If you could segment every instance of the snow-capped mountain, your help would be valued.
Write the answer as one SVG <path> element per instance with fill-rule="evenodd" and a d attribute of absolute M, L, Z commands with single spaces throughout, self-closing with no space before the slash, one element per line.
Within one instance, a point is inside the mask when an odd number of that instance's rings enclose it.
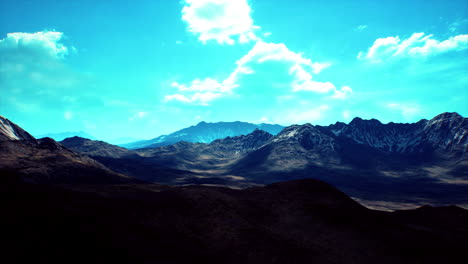
<path fill-rule="evenodd" d="M 27 132 L 9 120 L 5 118 L 2 116 L 0 116 L 0 140 L 24 140 L 35 141 L 36 139 Z"/>
<path fill-rule="evenodd" d="M 369 120 L 365 120 L 358 118 L 353 119 L 348 125 L 339 122 L 327 128 L 337 136 L 345 137 L 351 139 L 357 143 L 364 144 L 383 151 L 390 152 L 404 153 L 421 152 L 425 150 L 424 145 L 429 144 L 435 148 L 441 148 L 453 151 L 461 151 L 466 152 L 468 141 L 468 120 L 456 113 L 443 113 L 430 120 L 422 120 L 416 123 L 406 124 L 393 123 L 383 124 L 379 121 L 374 119 Z"/>
<path fill-rule="evenodd" d="M 466 177 L 468 138 L 468 124 L 467 119 L 455 113 L 443 113 L 430 120 L 423 120 L 412 124 L 382 123 L 376 119 L 366 120 L 357 117 L 348 124 L 338 123 L 328 126 L 316 126 L 309 124 L 291 126 L 286 128 L 259 148 L 248 153 L 231 166 L 231 173 L 242 175 L 264 175 L 270 177 L 272 172 L 289 174 L 294 171 L 296 175 L 303 173 L 313 174 L 319 171 L 321 175 L 325 175 L 324 171 L 339 171 L 346 170 L 353 175 L 357 172 L 364 174 L 394 175 L 394 177 L 405 174 L 417 177 L 424 175 L 434 177 L 450 177 L 454 176 L 460 179 Z M 268 178 L 264 181 L 272 181 Z"/>

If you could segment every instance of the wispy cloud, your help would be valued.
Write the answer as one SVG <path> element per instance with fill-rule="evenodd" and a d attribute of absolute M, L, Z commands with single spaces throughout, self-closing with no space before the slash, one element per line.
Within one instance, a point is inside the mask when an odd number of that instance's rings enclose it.
<path fill-rule="evenodd" d="M 202 105 L 208 105 L 214 100 L 229 96 L 243 95 L 247 93 L 254 94 L 254 90 L 271 88 L 270 94 L 272 98 L 276 98 L 278 94 L 311 93 L 326 95 L 333 99 L 345 99 L 353 90 L 348 87 L 337 88 L 332 82 L 315 80 L 315 76 L 331 66 L 331 63 L 313 61 L 302 53 L 290 50 L 284 43 L 265 42 L 260 36 L 265 37 L 271 36 L 270 32 L 261 32 L 260 27 L 256 26 L 251 16 L 252 10 L 247 0 L 232 1 L 228 0 L 185 0 L 182 10 L 182 18 L 187 24 L 189 32 L 197 35 L 199 40 L 203 42 L 214 41 L 220 44 L 229 44 L 253 42 L 253 46 L 246 54 L 236 61 L 232 72 L 224 78 L 207 77 L 203 78 L 197 78 L 187 83 L 178 81 L 172 82 L 171 86 L 175 91 L 164 96 L 163 102 L 177 101 L 185 104 Z"/>
<path fill-rule="evenodd" d="M 453 36 L 445 40 L 441 41 L 434 39 L 432 35 L 425 35 L 425 33 L 414 33 L 409 38 L 401 40 L 398 36 L 394 37 L 378 38 L 368 50 L 367 52 L 359 52 L 357 58 L 361 60 L 377 63 L 392 59 L 397 59 L 407 57 L 424 57 L 436 55 L 451 51 L 458 51 L 468 49 L 468 35 L 461 35 Z"/>
<path fill-rule="evenodd" d="M 302 91 L 320 93 L 322 94 L 329 93 L 333 94 L 332 98 L 343 99 L 352 91 L 350 87 L 343 87 L 340 91 L 331 82 L 320 82 L 312 79 L 314 74 L 318 74 L 325 69 L 332 65 L 329 63 L 322 63 L 314 62 L 300 53 L 294 52 L 288 49 L 286 45 L 282 43 L 270 43 L 258 41 L 250 51 L 236 62 L 236 66 L 233 72 L 224 80 L 217 80 L 212 78 L 198 79 L 193 80 L 190 84 L 181 84 L 177 82 L 173 82 L 171 86 L 177 89 L 179 93 L 165 96 L 165 101 L 170 101 L 175 100 L 187 103 L 206 105 L 210 101 L 232 93 L 234 89 L 240 86 L 241 80 L 246 76 L 253 76 L 262 71 L 267 64 L 272 67 L 279 67 L 284 70 L 283 74 L 276 76 L 272 75 L 269 79 L 264 85 L 274 86 L 273 83 L 286 83 L 284 88 L 286 92 L 297 92 Z"/>
<path fill-rule="evenodd" d="M 360 25 L 356 27 L 355 30 L 358 31 L 362 31 L 368 28 L 368 26 L 366 25 Z"/>
<path fill-rule="evenodd" d="M 64 114 L 64 118 L 67 120 L 71 120 L 73 117 L 73 113 L 70 111 L 65 111 Z"/>
<path fill-rule="evenodd" d="M 420 105 L 413 103 L 387 103 L 386 108 L 392 111 L 396 111 L 400 113 L 406 120 L 410 120 L 414 117 L 421 113 L 421 109 Z"/>
<path fill-rule="evenodd" d="M 129 117 L 129 121 L 133 121 L 139 119 L 141 119 L 147 117 L 149 113 L 145 111 L 138 111 L 133 114 L 133 115 Z"/>
<path fill-rule="evenodd" d="M 178 94 L 166 95 L 164 99 L 164 101 L 173 101 L 173 100 L 182 102 L 183 103 L 187 103 L 199 105 L 208 105 L 208 101 L 209 102 L 221 96 L 221 94 L 219 93 L 207 92 L 198 92 L 193 94 L 189 95 Z"/>

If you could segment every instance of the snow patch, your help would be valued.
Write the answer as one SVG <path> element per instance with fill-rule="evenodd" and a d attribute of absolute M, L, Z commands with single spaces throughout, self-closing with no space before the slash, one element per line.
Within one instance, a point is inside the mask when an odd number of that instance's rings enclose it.
<path fill-rule="evenodd" d="M 10 139 L 15 140 L 20 140 L 20 137 L 16 134 L 15 130 L 8 121 L 3 119 L 4 118 L 0 118 L 0 132 L 5 135 Z"/>

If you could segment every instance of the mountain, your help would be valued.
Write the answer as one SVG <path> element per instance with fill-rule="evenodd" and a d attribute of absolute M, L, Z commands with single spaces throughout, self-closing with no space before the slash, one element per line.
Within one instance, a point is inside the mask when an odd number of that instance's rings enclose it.
<path fill-rule="evenodd" d="M 52 138 L 57 141 L 60 141 L 66 139 L 64 138 L 74 137 L 74 136 L 91 139 L 95 139 L 95 137 L 85 132 L 81 131 L 77 132 L 69 132 L 55 133 L 51 133 L 39 135 L 38 134 L 37 138 L 42 138 L 47 137 Z"/>
<path fill-rule="evenodd" d="M 161 147 L 130 150 L 103 142 L 76 137 L 68 138 L 59 142 L 68 148 L 89 156 L 105 165 L 112 170 L 149 182 L 155 182 L 169 184 L 201 184 L 206 183 L 237 187 L 245 187 L 250 185 L 229 177 L 215 178 L 208 176 L 214 172 L 221 173 L 225 164 L 237 159 L 246 153 L 256 149 L 264 144 L 274 136 L 264 131 L 256 129 L 250 134 L 216 140 L 209 144 L 201 143 L 179 142 L 175 144 Z"/>
<path fill-rule="evenodd" d="M 376 119 L 368 120 L 356 118 L 348 124 L 338 123 L 328 126 L 316 126 L 309 124 L 288 126 L 275 136 L 257 129 L 250 134 L 214 140 L 210 143 L 194 143 L 182 141 L 168 146 L 143 148 L 131 151 L 94 141 L 88 141 L 95 145 L 92 149 L 81 141 L 76 145 L 62 142 L 65 146 L 91 157 L 113 170 L 145 181 L 176 185 L 191 184 L 203 184 L 227 186 L 234 188 L 241 188 L 295 179 L 308 178 L 321 179 L 338 187 L 354 198 L 371 207 L 393 209 L 402 206 L 428 204 L 443 205 L 454 204 L 468 206 L 468 190 L 467 127 L 466 119 L 455 113 L 445 113 L 428 120 L 424 120 L 411 124 L 382 123 Z"/>
<path fill-rule="evenodd" d="M 127 155 L 131 155 L 132 152 L 124 148 L 114 145 L 108 143 L 103 141 L 91 140 L 91 139 L 74 136 L 75 137 L 70 137 L 60 141 L 61 144 L 72 150 L 83 153 L 89 156 L 98 156 L 119 158 Z"/>
<path fill-rule="evenodd" d="M 0 116 L 0 140 L 15 140 L 36 141 L 36 139 L 27 132 L 9 120 L 5 118 L 2 116 Z"/>
<path fill-rule="evenodd" d="M 114 172 L 100 163 L 84 155 L 72 151 L 50 138 L 44 138 L 37 140 L 17 125 L 7 119 L 0 117 L 0 174 L 14 175 L 14 179 L 20 179 L 23 181 L 39 183 L 122 183 L 136 181 L 126 176 Z"/>
<path fill-rule="evenodd" d="M 424 149 L 423 144 L 428 144 L 435 148 L 440 148 L 461 153 L 466 151 L 466 146 L 468 143 L 468 123 L 467 119 L 455 113 L 443 113 L 430 120 L 422 120 L 413 124 L 398 124 L 394 123 L 384 124 L 377 120 L 363 120 L 357 117 L 348 125 L 340 122 L 328 127 L 335 135 L 350 138 L 355 142 L 360 144 L 364 144 L 383 151 L 405 153 L 420 152 Z"/>
<path fill-rule="evenodd" d="M 311 179 L 270 184 L 266 186 L 236 190 L 221 187 L 191 186 L 172 187 L 152 184 L 50 186 L 25 184 L 0 185 L 2 216 L 0 220 L 0 231 L 5 242 L 1 258 L 6 262 L 10 259 L 15 262 L 45 261 L 49 263 L 82 263 L 92 259 L 99 262 L 128 263 L 319 263 L 327 264 L 368 263 L 464 263 L 468 245 L 468 211 L 454 206 L 446 207 L 424 207 L 409 211 L 385 212 L 370 210 L 362 206 L 335 188 L 323 182 Z"/>
<path fill-rule="evenodd" d="M 269 124 L 254 124 L 236 121 L 238 122 L 221 122 L 213 123 L 201 122 L 194 126 L 188 127 L 170 134 L 161 136 L 150 140 L 146 140 L 120 145 L 121 146 L 129 149 L 146 148 L 150 148 L 169 145 L 183 141 L 197 143 L 209 143 L 217 139 L 221 139 L 226 137 L 230 137 L 248 134 L 256 129 L 260 129 L 275 135 L 281 131 L 284 127 L 279 125 Z"/>
<path fill-rule="evenodd" d="M 351 196 L 364 199 L 387 201 L 413 201 L 426 202 L 430 200 L 445 203 L 456 203 L 468 205 L 468 173 L 468 158 L 466 154 L 468 147 L 468 120 L 455 113 L 445 113 L 428 120 L 422 120 L 413 124 L 383 124 L 377 120 L 364 120 L 356 118 L 348 124 L 338 123 L 330 126 L 296 125 L 288 127 L 259 148 L 250 152 L 230 165 L 228 174 L 238 176 L 256 183 L 265 183 L 310 177 L 324 180 L 337 186 Z"/>
<path fill-rule="evenodd" d="M 215 140 L 210 143 L 179 142 L 169 146 L 130 150 L 103 142 L 77 137 L 68 138 L 59 143 L 50 138 L 36 139 L 12 122 L 2 118 L 0 129 L 0 205 L 2 212 L 0 219 L 0 232 L 5 243 L 0 259 L 5 263 L 40 261 L 51 263 L 83 263 L 91 259 L 101 262 L 126 263 L 335 263 L 464 263 L 468 245 L 468 211 L 456 206 L 435 207 L 426 205 L 412 210 L 380 211 L 368 208 L 399 208 L 395 204 L 405 205 L 426 204 L 467 204 L 466 163 L 466 120 L 455 114 L 446 113 L 419 124 L 399 130 L 372 120 L 354 120 L 349 124 L 339 124 L 340 128 L 361 132 L 341 134 L 328 127 L 307 124 L 290 126 L 275 136 L 258 129 L 248 134 Z M 390 130 L 414 137 L 407 146 L 387 148 L 379 142 L 391 142 L 390 137 L 401 142 Z M 173 186 L 149 183 L 141 180 L 169 183 Z M 289 180 L 298 178 L 318 178 L 314 179 Z M 332 185 L 316 179 L 324 179 Z M 129 177 L 136 175 L 139 180 Z"/>
<path fill-rule="evenodd" d="M 454 164 L 463 163 L 466 159 L 468 140 L 468 120 L 455 113 L 445 113 L 428 120 L 422 120 L 413 124 L 383 124 L 377 120 L 364 120 L 360 118 L 353 119 L 349 124 L 339 123 L 325 127 L 308 124 L 302 125 L 294 125 L 286 128 L 262 147 L 248 154 L 241 163 L 248 164 L 253 163 L 262 170 L 286 170 L 302 168 L 309 166 L 331 167 L 335 166 L 359 168 L 384 168 L 391 169 L 396 166 L 407 166 L 426 163 L 439 164 Z"/>

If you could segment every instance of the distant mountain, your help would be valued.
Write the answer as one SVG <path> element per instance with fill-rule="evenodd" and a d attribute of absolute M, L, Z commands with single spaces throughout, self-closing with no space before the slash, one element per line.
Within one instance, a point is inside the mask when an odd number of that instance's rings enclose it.
<path fill-rule="evenodd" d="M 42 183 L 122 183 L 135 182 L 135 180 L 124 175 L 112 171 L 100 163 L 84 155 L 72 151 L 50 138 L 44 138 L 37 140 L 17 125 L 7 119 L 0 117 L 0 175 L 7 174 L 27 182 Z"/>
<path fill-rule="evenodd" d="M 125 144 L 121 144 L 120 146 L 130 149 L 146 148 L 150 148 L 169 145 L 183 141 L 197 143 L 209 143 L 217 139 L 221 139 L 226 137 L 230 137 L 248 134 L 256 129 L 262 130 L 274 135 L 280 132 L 284 127 L 279 125 L 269 124 L 255 124 L 236 121 L 238 122 L 221 122 L 213 123 L 201 122 L 194 126 L 188 127 L 170 134 L 161 136 L 150 140 L 146 140 Z"/>
<path fill-rule="evenodd" d="M 77 132 L 68 132 L 56 133 L 52 133 L 44 134 L 36 136 L 37 138 L 41 138 L 48 137 L 53 139 L 57 141 L 61 141 L 65 139 L 65 138 L 74 137 L 76 136 L 79 137 L 91 139 L 95 140 L 95 137 L 85 132 L 81 131 Z"/>
<path fill-rule="evenodd" d="M 113 171 L 120 173 L 148 182 L 154 182 L 170 184 L 177 184 L 179 178 L 192 177 L 194 173 L 175 168 L 168 167 L 163 160 L 163 158 L 155 158 L 149 153 L 150 149 L 146 152 L 139 152 L 110 144 L 106 142 L 77 137 L 63 139 L 60 143 L 67 148 L 88 156 L 104 165 Z"/>
<path fill-rule="evenodd" d="M 145 181 L 170 184 L 207 183 L 214 183 L 237 187 L 241 186 L 245 187 L 250 185 L 248 183 L 238 182 L 230 178 L 223 179 L 204 176 L 204 170 L 217 171 L 217 163 L 221 166 L 227 161 L 235 160 L 250 151 L 257 149 L 274 136 L 267 132 L 256 129 L 250 134 L 216 140 L 209 144 L 201 143 L 194 143 L 182 141 L 175 144 L 161 147 L 130 150 L 100 141 L 96 141 L 77 137 L 68 138 L 59 142 L 68 148 L 89 156 L 105 165 L 109 168 L 117 172 L 123 173 Z"/>
<path fill-rule="evenodd" d="M 98 141 L 80 137 L 74 136 L 75 137 L 70 137 L 60 141 L 61 144 L 72 150 L 83 153 L 89 156 L 99 156 L 119 158 L 130 154 L 131 151 L 121 147 L 114 145 L 108 143 L 103 141 Z"/>

